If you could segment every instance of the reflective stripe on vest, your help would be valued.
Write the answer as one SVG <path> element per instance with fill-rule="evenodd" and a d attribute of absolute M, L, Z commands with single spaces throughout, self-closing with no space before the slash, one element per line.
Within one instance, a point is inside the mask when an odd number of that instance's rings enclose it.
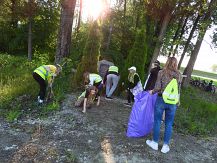
<path fill-rule="evenodd" d="M 92 78 L 94 78 L 94 83 L 98 83 L 102 81 L 102 79 L 100 75 L 96 74 L 90 74 L 89 76 Z"/>
<path fill-rule="evenodd" d="M 118 69 L 119 70 L 117 66 L 110 66 L 109 68 L 109 72 L 114 72 L 118 73 Z"/>
<path fill-rule="evenodd" d="M 47 70 L 46 70 L 45 66 L 41 66 L 34 70 L 34 72 L 35 72 L 39 75 L 40 75 L 45 81 L 48 76 L 49 75 Z"/>
<path fill-rule="evenodd" d="M 172 101 L 178 100 L 179 99 L 179 95 L 174 95 L 167 92 L 163 92 L 163 94 L 162 95 L 167 97 L 167 100 Z"/>
<path fill-rule="evenodd" d="M 176 79 L 172 79 L 168 84 L 162 94 L 163 99 L 165 103 L 170 104 L 177 104 L 179 101 L 179 96 L 178 87 L 178 83 Z"/>

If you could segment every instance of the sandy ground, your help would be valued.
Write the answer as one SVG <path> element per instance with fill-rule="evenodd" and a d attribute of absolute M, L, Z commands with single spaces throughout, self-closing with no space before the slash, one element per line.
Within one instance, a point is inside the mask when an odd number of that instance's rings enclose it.
<path fill-rule="evenodd" d="M 217 137 L 212 137 L 204 139 L 199 139 L 195 137 L 184 135 L 174 132 L 171 143 L 171 151 L 167 154 L 163 154 L 159 151 L 154 151 L 145 145 L 146 138 L 151 138 L 151 136 L 140 138 L 127 138 L 125 135 L 126 128 L 131 109 L 124 106 L 123 103 L 124 101 L 120 99 L 116 99 L 111 102 L 105 101 L 103 98 L 100 107 L 93 106 L 91 109 L 88 109 L 86 114 L 81 113 L 81 108 L 75 108 L 74 104 L 76 97 L 75 94 L 67 95 L 59 111 L 51 114 L 45 118 L 37 118 L 35 115 L 23 117 L 15 123 L 8 123 L 1 119 L 0 120 L 0 163 L 14 162 L 17 163 L 48 163 L 61 162 L 110 163 L 122 163 L 165 162 L 217 162 Z M 162 140 L 160 143 L 160 148 L 162 145 Z"/>

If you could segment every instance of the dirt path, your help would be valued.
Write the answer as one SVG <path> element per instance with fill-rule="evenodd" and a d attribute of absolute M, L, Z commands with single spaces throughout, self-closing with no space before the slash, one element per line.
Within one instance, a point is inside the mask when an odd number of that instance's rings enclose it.
<path fill-rule="evenodd" d="M 171 152 L 165 155 L 158 151 L 157 152 L 152 150 L 145 145 L 146 138 L 133 139 L 125 137 L 126 126 L 131 109 L 124 107 L 122 100 L 118 99 L 110 103 L 104 100 L 103 100 L 100 108 L 94 107 L 88 110 L 86 115 L 81 113 L 81 108 L 74 108 L 73 105 L 76 95 L 68 95 L 62 105 L 61 110 L 44 119 L 28 118 L 24 118 L 13 124 L 9 124 L 0 119 L 0 162 L 15 162 L 19 163 L 40 162 L 71 162 L 102 163 L 106 162 L 111 163 L 122 163 L 163 162 L 217 162 L 217 138 L 215 137 L 204 140 L 189 136 L 174 133 L 171 145 Z"/>

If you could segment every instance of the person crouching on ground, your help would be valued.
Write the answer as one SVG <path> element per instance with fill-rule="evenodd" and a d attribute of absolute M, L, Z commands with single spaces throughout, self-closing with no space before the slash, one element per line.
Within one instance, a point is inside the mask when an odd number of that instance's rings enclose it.
<path fill-rule="evenodd" d="M 105 84 L 106 82 L 106 98 L 104 99 L 108 100 L 112 100 L 113 98 L 111 97 L 113 93 L 117 87 L 120 77 L 119 74 L 119 70 L 117 66 L 110 66 L 104 78 L 104 79 L 103 83 Z"/>
<path fill-rule="evenodd" d="M 127 97 L 128 103 L 124 103 L 124 105 L 130 107 L 132 106 L 131 103 L 134 102 L 134 96 L 135 96 L 139 93 L 143 91 L 143 90 L 140 78 L 138 74 L 137 72 L 136 74 L 136 67 L 132 66 L 134 67 L 131 67 L 127 70 L 129 70 L 128 81 L 127 93 Z"/>
<path fill-rule="evenodd" d="M 83 106 L 83 111 L 81 112 L 86 113 L 86 108 L 90 108 L 91 106 L 94 102 L 96 95 L 98 92 L 97 88 L 94 86 L 88 86 L 84 92 L 80 95 L 75 103 L 75 106 L 78 107 Z"/>
<path fill-rule="evenodd" d="M 96 95 L 97 102 L 97 106 L 99 106 L 100 102 L 100 93 L 103 87 L 103 83 L 102 78 L 100 75 L 92 73 L 86 72 L 85 72 L 83 76 L 84 78 L 84 83 L 85 85 L 94 86 L 97 88 L 98 92 Z"/>
<path fill-rule="evenodd" d="M 39 85 L 40 86 L 40 90 L 38 96 L 38 102 L 39 104 L 43 104 L 44 102 L 46 93 L 47 85 L 52 86 L 52 85 L 54 81 L 54 77 L 55 77 L 61 72 L 62 68 L 61 66 L 57 64 L 58 65 L 43 65 L 35 69 L 33 73 L 33 77 Z"/>
<path fill-rule="evenodd" d="M 150 94 L 158 93 L 158 95 L 155 106 L 154 111 L 154 119 L 153 136 L 153 140 L 148 140 L 147 139 L 146 144 L 155 150 L 158 150 L 158 144 L 160 132 L 161 121 L 163 112 L 165 111 L 165 127 L 164 140 L 164 144 L 161 150 L 162 153 L 166 153 L 170 150 L 169 146 L 170 138 L 171 140 L 173 121 L 174 123 L 174 118 L 177 106 L 176 104 L 171 104 L 165 103 L 165 101 L 163 97 L 164 95 L 164 91 L 167 87 L 167 85 L 173 80 L 171 79 L 176 79 L 178 84 L 180 84 L 181 80 L 181 73 L 178 71 L 177 66 L 177 59 L 174 57 L 170 57 L 167 61 L 163 70 L 159 71 L 156 84 L 154 89 L 149 91 Z M 168 92 L 165 93 L 168 94 Z"/>

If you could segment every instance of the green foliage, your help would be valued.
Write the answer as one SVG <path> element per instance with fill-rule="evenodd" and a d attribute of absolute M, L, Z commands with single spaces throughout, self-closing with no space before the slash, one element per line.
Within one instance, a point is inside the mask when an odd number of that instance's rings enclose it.
<path fill-rule="evenodd" d="M 144 83 L 144 73 L 146 60 L 147 54 L 146 34 L 146 30 L 144 26 L 141 30 L 138 30 L 134 44 L 131 50 L 129 55 L 128 56 L 125 65 L 124 74 L 123 72 L 122 76 L 126 81 L 128 73 L 128 71 L 127 73 L 128 68 L 132 66 L 136 66 L 137 70 L 137 72 L 140 76 L 141 79 Z"/>
<path fill-rule="evenodd" d="M 66 158 L 67 162 L 72 163 L 77 163 L 78 162 L 78 158 L 77 157 L 72 151 L 66 151 Z"/>
<path fill-rule="evenodd" d="M 9 113 L 7 115 L 6 120 L 10 122 L 13 122 L 14 120 L 18 120 L 16 119 L 20 116 L 21 112 L 18 110 L 14 110 L 16 111 L 9 111 Z"/>
<path fill-rule="evenodd" d="M 188 89 L 184 89 L 181 94 L 181 105 L 177 110 L 175 121 L 175 126 L 177 130 L 184 133 L 188 133 L 194 135 L 201 135 L 216 134 L 217 118 L 217 103 L 214 103 L 217 99 L 216 95 L 212 95 L 208 94 L 197 89 L 190 87 Z"/>
<path fill-rule="evenodd" d="M 97 65 L 98 59 L 100 55 L 101 37 L 101 32 L 99 28 L 100 28 L 97 21 L 94 21 L 90 26 L 88 36 L 83 53 L 83 56 L 81 62 L 78 66 L 77 72 L 76 75 L 76 82 L 79 83 L 80 83 L 82 79 L 83 73 L 87 71 L 92 73 L 96 73 L 97 71 Z"/>
<path fill-rule="evenodd" d="M 36 104 L 37 94 L 39 90 L 39 85 L 33 80 L 32 73 L 34 69 L 41 65 L 44 60 L 34 60 L 29 63 L 25 57 L 18 56 L 16 57 L 5 54 L 0 54 L 0 95 L 1 93 L 0 100 L 0 105 L 1 111 L 0 115 L 5 116 L 7 120 L 12 121 L 18 118 L 21 114 L 23 109 L 28 108 L 31 110 L 38 110 L 38 106 Z M 41 110 L 43 114 L 51 112 L 56 110 L 59 108 L 59 104 L 64 98 L 65 94 L 71 90 L 71 78 L 70 74 L 71 64 L 69 63 L 63 67 L 63 72 L 56 78 L 53 86 L 55 97 L 49 104 L 44 106 L 42 110 Z M 45 58 L 48 58 L 48 54 L 43 54 Z M 51 64 L 48 59 L 45 64 Z"/>
<path fill-rule="evenodd" d="M 73 63 L 73 68 L 77 68 L 77 67 L 81 60 L 85 46 L 87 37 L 88 35 L 88 25 L 86 24 L 82 24 L 82 25 L 79 30 L 79 33 L 77 33 L 74 35 L 72 35 L 72 44 L 71 48 L 73 49 L 71 52 L 70 58 L 72 59 Z"/>
<path fill-rule="evenodd" d="M 33 41 L 33 49 L 36 50 L 36 49 L 44 53 L 51 52 L 55 51 L 57 33 L 59 22 L 59 11 L 58 0 L 50 1 L 39 0 L 32 6 L 28 6 L 24 0 L 20 1 L 16 0 L 14 4 L 7 0 L 3 0 L 3 4 L 0 8 L 0 42 L 1 48 L 0 46 L 0 51 L 5 53 L 5 52 L 16 55 L 21 54 L 27 53 L 28 23 L 28 16 L 33 16 L 33 25 L 32 29 Z"/>

